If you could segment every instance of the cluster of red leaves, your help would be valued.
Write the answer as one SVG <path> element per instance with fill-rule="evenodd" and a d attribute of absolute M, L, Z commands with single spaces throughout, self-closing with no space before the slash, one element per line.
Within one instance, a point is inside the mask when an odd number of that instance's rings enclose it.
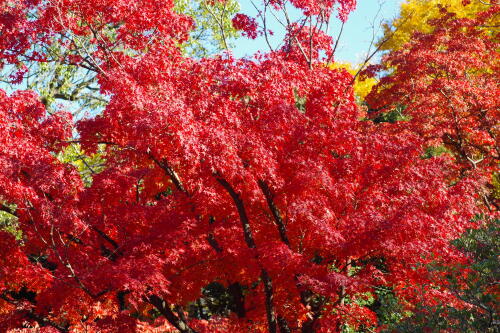
<path fill-rule="evenodd" d="M 247 37 L 252 39 L 256 39 L 258 36 L 258 25 L 255 19 L 250 17 L 247 15 L 240 13 L 238 13 L 233 17 L 232 22 L 233 27 L 238 30 L 242 30 L 243 31 L 243 35 Z"/>
<path fill-rule="evenodd" d="M 444 145 L 455 154 L 460 173 L 467 171 L 476 173 L 478 177 L 484 177 L 483 182 L 488 182 L 491 173 L 497 169 L 500 156 L 498 143 L 500 132 L 498 122 L 500 118 L 499 107 L 500 91 L 498 87 L 499 74 L 498 35 L 489 26 L 487 21 L 499 13 L 500 6 L 496 5 L 473 19 L 457 19 L 443 9 L 443 16 L 433 22 L 436 30 L 431 34 L 416 34 L 402 50 L 390 53 L 384 60 L 385 69 L 392 73 L 384 77 L 366 99 L 372 108 L 385 112 L 401 105 L 407 106 L 403 112 L 412 118 L 406 125 L 426 140 L 428 146 Z"/>
<path fill-rule="evenodd" d="M 475 193 L 481 198 L 481 202 L 493 217 L 498 214 L 499 202 L 492 183 L 492 175 L 497 174 L 500 155 L 499 145 L 500 93 L 498 86 L 499 76 L 498 35 L 491 23 L 498 14 L 500 6 L 493 4 L 488 10 L 478 14 L 474 19 L 458 19 L 443 8 L 441 17 L 433 21 L 434 30 L 431 34 L 416 33 L 405 47 L 398 51 L 394 51 L 385 56 L 382 66 L 374 66 L 366 71 L 367 77 L 377 71 L 384 70 L 388 72 L 373 89 L 366 99 L 371 108 L 377 111 L 372 114 L 376 117 L 383 113 L 402 109 L 408 120 L 400 123 L 401 127 L 392 129 L 395 136 L 401 131 L 411 130 L 424 140 L 426 147 L 446 147 L 448 155 L 454 159 L 453 170 L 450 176 L 455 180 L 466 178 L 474 180 Z M 408 304 L 410 310 L 413 304 L 426 304 L 432 307 L 435 300 L 456 308 L 462 308 L 470 305 L 435 287 L 438 280 L 446 288 L 446 272 L 435 272 L 423 286 L 414 285 L 412 293 L 408 294 L 408 285 L 400 286 L 394 291 L 409 295 Z M 460 263 L 467 266 L 463 259 L 451 254 L 440 259 L 444 265 L 450 265 L 451 269 Z M 469 272 L 465 268 L 462 273 L 463 277 L 468 276 Z"/>
<path fill-rule="evenodd" d="M 289 27 L 288 31 L 285 37 L 285 42 L 281 50 L 282 53 L 286 55 L 286 59 L 294 62 L 313 63 L 313 62 L 322 61 L 321 57 L 322 53 L 327 59 L 333 57 L 332 41 L 332 37 L 315 27 L 312 27 L 305 29 L 301 26 L 295 23 Z"/>
<path fill-rule="evenodd" d="M 76 0 L 48 1 L 30 0 L 0 0 L 0 27 L 2 31 L 0 42 L 0 68 L 7 64 L 18 64 L 22 61 L 53 61 L 93 68 L 116 60 L 124 50 L 140 52 L 146 47 L 159 43 L 173 45 L 187 40 L 189 32 L 193 25 L 192 18 L 173 12 L 174 1 L 156 0 L 143 0 L 131 2 L 126 0 L 110 0 L 98 1 Z M 63 58 L 54 60 L 45 47 L 40 50 L 37 46 L 49 46 L 55 44 L 67 49 Z M 18 81 L 22 79 L 23 73 L 21 70 L 17 76 Z M 89 44 L 82 48 L 88 40 Z"/>
<path fill-rule="evenodd" d="M 472 181 L 465 177 L 450 185 L 450 158 L 420 159 L 425 142 L 404 124 L 377 124 L 359 120 L 360 113 L 352 92 L 352 76 L 344 70 L 332 70 L 316 62 L 301 60 L 293 45 L 251 61 L 220 58 L 196 60 L 183 57 L 168 42 L 150 43 L 146 53 L 118 52 L 109 59 L 106 45 L 96 41 L 95 60 L 102 92 L 111 98 L 103 114 L 76 124 L 84 151 L 93 152 L 100 145 L 105 145 L 106 169 L 93 177 L 92 186 L 84 188 L 75 170 L 59 162 L 53 154 L 71 134 L 71 122 L 65 115 L 48 116 L 33 94 L 24 92 L 8 97 L 2 92 L 0 107 L 0 200 L 17 205 L 15 212 L 24 239 L 18 243 L 1 233 L 0 248 L 13 258 L 0 280 L 0 309 L 9 315 L 0 317 L 2 329 L 19 328 L 24 320 L 61 331 L 126 332 L 176 328 L 182 332 L 230 332 L 303 330 L 334 331 L 346 323 L 354 327 L 376 325 L 376 316 L 365 306 L 344 303 L 346 296 L 354 300 L 377 285 L 416 286 L 431 279 L 423 265 L 436 256 L 459 256 L 448 243 L 466 228 L 475 209 Z M 157 29 L 172 42 L 185 33 L 190 21 L 171 12 L 170 2 L 140 1 L 144 9 L 119 1 L 62 1 L 57 7 L 37 2 L 18 2 L 40 12 L 31 38 L 68 29 L 80 36 L 113 24 L 124 26 L 118 38 L 129 50 L 144 47 L 144 33 Z M 201 289 L 211 283 L 247 288 L 239 296 L 239 308 L 226 317 L 213 317 L 208 321 L 186 318 L 182 308 L 201 297 Z M 316 47 L 327 47 L 326 36 L 317 36 Z M 49 14 L 62 18 L 51 26 L 45 19 Z M 155 320 L 150 314 L 152 308 L 164 316 Z M 345 11 L 355 2 L 342 1 Z M 321 52 L 312 52 L 308 55 L 318 57 Z"/>
<path fill-rule="evenodd" d="M 338 6 L 338 17 L 344 22 L 347 20 L 349 13 L 353 11 L 356 7 L 357 1 L 355 0 L 347 0 L 342 1 L 334 0 L 292 0 L 291 3 L 296 7 L 303 10 L 306 15 L 322 15 L 329 16 L 331 12 L 334 7 Z"/>

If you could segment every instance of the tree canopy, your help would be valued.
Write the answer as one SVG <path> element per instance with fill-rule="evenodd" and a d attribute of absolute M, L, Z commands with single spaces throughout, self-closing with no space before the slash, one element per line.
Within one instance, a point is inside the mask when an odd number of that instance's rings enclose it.
<path fill-rule="evenodd" d="M 381 65 L 353 74 L 334 61 L 335 40 L 327 33 L 330 19 L 347 20 L 356 0 L 277 0 L 254 3 L 260 10 L 256 19 L 238 12 L 235 1 L 196 2 L 101 0 L 0 0 L 0 63 L 15 84 L 29 79 L 31 67 L 39 74 L 49 65 L 55 76 L 47 79 L 37 75 L 37 89 L 49 92 L 44 96 L 29 90 L 0 91 L 0 209 L 10 222 L 0 232 L 0 329 L 5 332 L 34 327 L 43 332 L 350 332 L 379 330 L 387 326 L 389 302 L 404 317 L 442 302 L 457 309 L 473 307 L 488 329 L 493 325 L 492 313 L 498 292 L 490 276 L 471 289 L 463 286 L 475 278 L 473 260 L 486 257 L 492 266 L 492 250 L 476 256 L 478 245 L 470 246 L 451 241 L 499 216 L 492 178 L 498 170 L 498 40 L 492 29 L 482 29 L 499 11 L 492 2 L 472 18 L 458 18 L 442 7 L 429 33 L 416 33 L 405 47 L 389 52 Z M 279 48 L 238 60 L 223 50 L 238 32 L 248 39 L 269 34 L 264 15 L 281 15 L 285 37 Z M 74 121 L 70 110 L 51 104 L 50 97 L 72 101 L 72 95 L 90 115 Z M 368 111 L 359 104 L 374 80 L 361 87 L 361 79 L 372 77 L 376 69 L 386 73 L 366 97 Z M 486 309 L 479 307 L 469 291 L 475 288 L 488 296 Z M 193 32 L 211 30 L 215 45 L 193 39 Z M 399 111 L 407 117 L 387 122 L 386 114 Z M 444 147 L 444 154 L 428 153 L 431 148 Z M 205 8 L 194 16 L 192 8 Z M 456 275 L 446 274 L 450 266 Z"/>

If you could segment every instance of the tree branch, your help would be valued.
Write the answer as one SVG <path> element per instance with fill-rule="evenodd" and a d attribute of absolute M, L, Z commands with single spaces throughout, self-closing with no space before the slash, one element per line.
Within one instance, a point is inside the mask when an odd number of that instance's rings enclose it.
<path fill-rule="evenodd" d="M 216 175 L 216 179 L 224 188 L 228 192 L 236 206 L 244 233 L 245 242 L 249 248 L 254 249 L 257 247 L 253 237 L 248 217 L 242 200 L 240 196 L 226 180 L 218 175 Z M 261 268 L 261 278 L 263 283 L 266 302 L 265 301 L 269 332 L 272 333 L 277 333 L 277 327 L 276 316 L 273 304 L 273 290 L 272 281 L 267 271 L 263 268 Z"/>
<path fill-rule="evenodd" d="M 162 299 L 159 296 L 153 295 L 148 298 L 148 302 L 154 306 L 170 323 L 182 333 L 196 333 L 196 331 L 190 328 L 186 322 L 180 318 L 176 316 L 174 312 L 170 308 L 168 304 Z"/>
<path fill-rule="evenodd" d="M 166 159 L 163 159 L 161 162 L 157 159 L 150 153 L 147 153 L 150 158 L 154 161 L 156 165 L 162 169 L 167 173 L 177 189 L 186 194 L 188 194 L 188 192 L 183 185 L 180 179 L 176 173 L 171 167 Z"/>
<path fill-rule="evenodd" d="M 219 182 L 230 195 L 233 201 L 236 206 L 243 229 L 245 241 L 248 247 L 252 249 L 256 249 L 256 246 L 251 230 L 248 217 L 245 210 L 243 201 L 240 196 L 226 180 L 220 176 L 216 176 L 217 181 Z"/>
<path fill-rule="evenodd" d="M 279 234 L 282 241 L 291 249 L 291 246 L 288 238 L 286 232 L 286 227 L 284 224 L 283 220 L 279 211 L 273 200 L 274 196 L 266 182 L 262 180 L 258 180 L 258 184 L 264 195 L 266 199 L 268 206 L 272 213 L 275 222 L 278 227 Z"/>
<path fill-rule="evenodd" d="M 39 315 L 35 313 L 33 309 L 29 309 L 31 310 L 24 310 L 25 313 L 26 311 L 26 316 L 31 319 L 35 320 L 41 327 L 48 326 L 50 326 L 56 329 L 60 332 L 64 333 L 69 332 L 69 327 L 55 322 L 49 319 Z M 16 306 L 20 306 L 19 305 L 18 301 L 15 300 L 8 297 L 7 296 L 5 292 L 1 294 L 0 293 L 0 298 L 9 303 Z M 31 302 L 33 302 L 28 299 L 25 299 L 26 301 Z"/>

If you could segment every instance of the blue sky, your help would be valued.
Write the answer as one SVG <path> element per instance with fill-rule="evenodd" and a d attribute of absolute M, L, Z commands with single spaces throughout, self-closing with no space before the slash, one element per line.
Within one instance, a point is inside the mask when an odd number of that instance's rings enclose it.
<path fill-rule="evenodd" d="M 382 30 L 380 27 L 381 22 L 391 20 L 398 15 L 400 4 L 404 0 L 358 0 L 357 9 L 350 14 L 349 18 L 344 27 L 343 33 L 338 46 L 336 54 L 336 60 L 345 62 L 358 63 L 363 60 L 370 45 L 374 25 L 375 29 L 376 39 L 381 36 Z M 263 38 L 259 38 L 255 40 L 245 39 L 238 40 L 233 52 L 236 57 L 250 56 L 259 50 L 269 50 Z M 240 0 L 241 11 L 251 16 L 255 16 L 256 12 L 249 0 Z M 333 24 L 330 28 L 331 35 L 337 36 L 341 23 L 337 18 L 332 19 Z M 283 30 L 280 24 L 270 16 L 268 24 L 270 30 L 279 31 Z M 282 36 L 278 35 L 270 42 L 274 48 L 277 45 Z"/>

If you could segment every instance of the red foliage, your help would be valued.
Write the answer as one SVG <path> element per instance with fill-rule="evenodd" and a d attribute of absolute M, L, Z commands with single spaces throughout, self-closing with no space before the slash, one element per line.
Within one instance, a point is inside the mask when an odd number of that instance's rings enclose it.
<path fill-rule="evenodd" d="M 306 15 L 324 15 L 329 16 L 331 11 L 335 6 L 339 6 L 338 11 L 338 17 L 344 22 L 346 21 L 349 13 L 355 9 L 357 2 L 356 0 L 346 0 L 342 1 L 336 0 L 292 0 L 293 5 L 300 9 L 302 9 Z"/>
<path fill-rule="evenodd" d="M 436 27 L 432 34 L 415 34 L 410 42 L 400 51 L 391 52 L 384 58 L 385 68 L 392 73 L 384 77 L 367 98 L 371 107 L 382 112 L 389 111 L 400 105 L 406 106 L 404 113 L 412 118 L 406 126 L 424 138 L 428 146 L 445 145 L 454 155 L 461 175 L 472 172 L 480 180 L 479 184 L 489 182 L 492 171 L 498 170 L 498 161 L 500 157 L 498 142 L 499 130 L 498 123 L 500 118 L 499 105 L 500 91 L 498 87 L 499 74 L 498 35 L 488 26 L 488 20 L 498 14 L 500 6 L 493 4 L 489 10 L 478 15 L 476 19 L 458 19 L 443 9 L 443 16 L 431 23 Z"/>
<path fill-rule="evenodd" d="M 258 25 L 255 19 L 248 16 L 244 14 L 238 13 L 233 17 L 232 22 L 233 27 L 238 30 L 243 30 L 243 35 L 249 38 L 254 39 L 258 37 L 257 28 L 258 30 Z"/>
<path fill-rule="evenodd" d="M 335 331 L 345 323 L 354 327 L 376 324 L 376 318 L 368 308 L 344 302 L 347 297 L 353 300 L 376 285 L 417 286 L 431 278 L 424 268 L 415 269 L 436 257 L 457 255 L 448 243 L 466 228 L 475 209 L 472 182 L 466 177 L 450 184 L 450 160 L 445 158 L 420 159 L 425 141 L 402 124 L 375 124 L 362 120 L 352 92 L 352 76 L 343 70 L 332 70 L 318 62 L 306 61 L 291 47 L 272 52 L 255 61 L 220 58 L 196 60 L 183 57 L 173 44 L 185 35 L 191 21 L 171 12 L 171 2 L 141 0 L 141 5 L 124 1 L 62 1 L 60 6 L 47 6 L 45 2 L 19 2 L 19 6 L 36 7 L 40 14 L 35 26 L 12 29 L 12 35 L 30 32 L 27 45 L 45 34 L 60 34 L 63 26 L 76 35 L 90 34 L 95 24 L 121 24 L 118 40 L 130 51 L 108 55 L 106 43 L 96 45 L 92 66 L 99 74 L 100 90 L 111 98 L 103 114 L 77 124 L 80 142 L 88 153 L 105 144 L 106 170 L 94 176 L 92 186 L 84 188 L 75 170 L 59 162 L 54 155 L 71 135 L 71 122 L 64 114 L 48 116 L 34 94 L 21 91 L 9 97 L 2 91 L 0 107 L 0 200 L 17 206 L 14 213 L 6 206 L 1 208 L 16 215 L 24 238 L 20 243 L 0 233 L 0 249 L 11 258 L 0 279 L 0 314 L 0 328 L 17 328 L 25 321 L 65 331 L 126 332 L 176 328 L 182 332 L 229 332 L 306 330 Z M 231 289 L 235 306 L 227 316 L 214 316 L 208 320 L 186 318 L 184 307 L 201 297 L 201 289 L 214 281 Z M 29 49 L 6 47 L 2 54 L 6 61 L 14 61 Z M 161 37 L 145 40 L 144 34 L 158 27 Z M 327 49 L 326 36 L 317 35 L 316 48 Z M 47 16 L 61 15 L 60 22 L 49 23 Z M 342 1 L 344 10 L 352 9 L 353 1 Z M 147 52 L 134 54 L 149 41 Z M 319 61 L 320 51 L 308 53 Z M 151 315 L 153 307 L 162 318 Z M 87 24 L 76 24 L 78 16 Z"/>

